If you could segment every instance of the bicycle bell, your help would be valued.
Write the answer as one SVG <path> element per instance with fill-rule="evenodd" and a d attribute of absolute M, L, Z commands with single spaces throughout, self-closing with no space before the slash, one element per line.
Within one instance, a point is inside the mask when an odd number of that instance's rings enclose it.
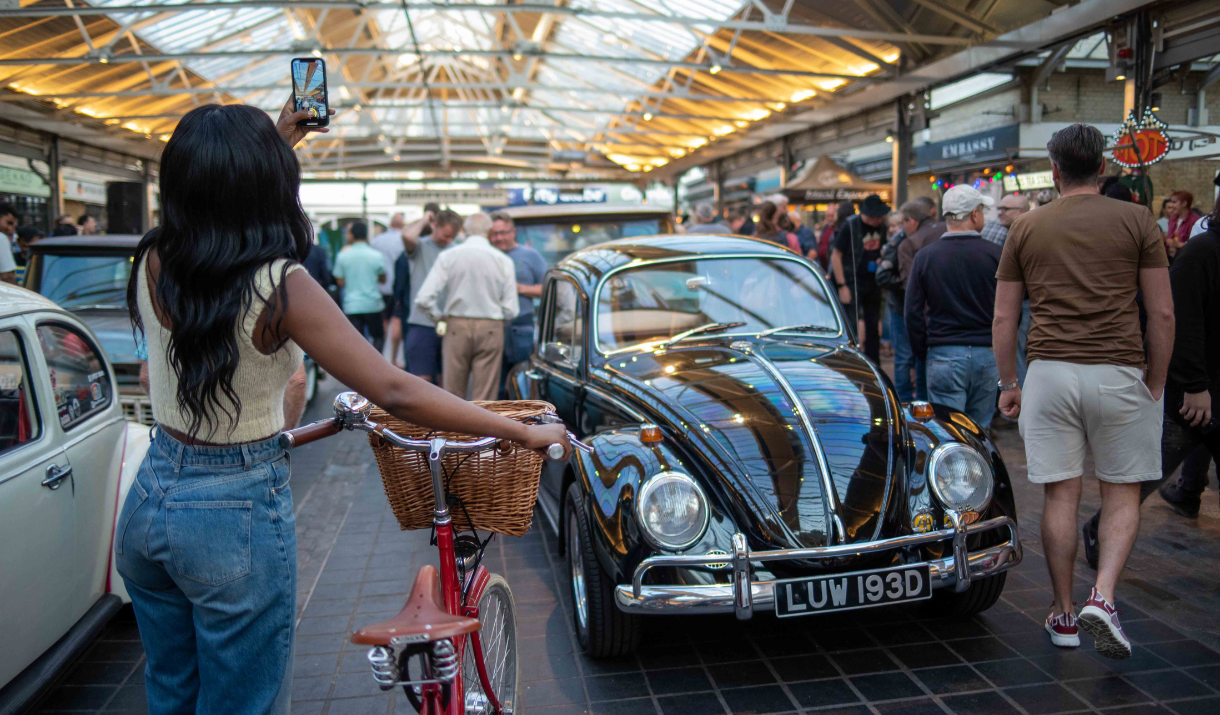
<path fill-rule="evenodd" d="M 335 418 L 345 424 L 349 425 L 367 420 L 371 412 L 373 405 L 368 399 L 353 391 L 345 391 L 336 396 L 334 403 Z"/>

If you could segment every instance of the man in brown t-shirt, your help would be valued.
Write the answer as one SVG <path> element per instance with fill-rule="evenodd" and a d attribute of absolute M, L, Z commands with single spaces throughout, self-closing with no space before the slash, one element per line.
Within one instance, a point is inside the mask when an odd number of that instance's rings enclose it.
<path fill-rule="evenodd" d="M 1098 192 L 1099 177 L 1105 172 L 1104 138 L 1097 128 L 1077 123 L 1056 133 L 1047 145 L 1059 199 L 1017 218 L 1010 229 L 998 270 L 993 342 L 1000 378 L 1000 411 L 1009 418 L 1019 417 L 1031 482 L 1045 484 L 1042 537 L 1056 600 L 1045 625 L 1054 645 L 1080 645 L 1072 602 L 1072 570 L 1077 546 L 1076 523 L 1086 445 L 1092 449 L 1103 505 L 1098 544 L 1100 555 L 1096 585 L 1080 614 L 1079 625 L 1094 636 L 1099 654 L 1121 659 L 1131 656 L 1130 642 L 1121 629 L 1113 602 L 1116 583 L 1138 533 L 1140 481 L 1160 478 L 1161 401 L 1173 339 L 1173 308 L 1166 260 L 1154 219 L 1145 207 L 1102 197 Z M 1029 367 L 1023 390 L 1017 384 L 1015 349 L 1023 296 L 1028 290 L 1032 320 L 1027 345 Z M 1135 296 L 1142 290 L 1147 314 L 1147 364 Z"/>

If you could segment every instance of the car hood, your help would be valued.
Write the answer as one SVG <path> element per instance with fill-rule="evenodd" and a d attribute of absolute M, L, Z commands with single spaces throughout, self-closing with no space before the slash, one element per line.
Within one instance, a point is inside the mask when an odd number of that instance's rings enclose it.
<path fill-rule="evenodd" d="M 825 546 L 836 515 L 841 522 L 847 544 L 878 539 L 899 478 L 895 466 L 900 414 L 892 394 L 871 364 L 854 349 L 768 339 L 711 341 L 676 347 L 658 354 L 650 352 L 614 357 L 601 376 L 637 395 L 651 411 L 675 433 L 687 436 L 693 455 L 705 462 L 710 485 L 734 513 L 738 528 L 751 534 L 759 545 L 772 548 Z"/>

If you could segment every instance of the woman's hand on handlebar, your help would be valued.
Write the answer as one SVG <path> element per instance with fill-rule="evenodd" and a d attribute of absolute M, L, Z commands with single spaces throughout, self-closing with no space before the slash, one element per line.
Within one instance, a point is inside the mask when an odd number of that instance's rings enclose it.
<path fill-rule="evenodd" d="M 571 456 L 572 446 L 569 441 L 566 428 L 562 423 L 554 424 L 531 425 L 526 427 L 525 438 L 521 442 L 525 447 L 537 451 L 545 456 L 548 447 L 553 444 L 561 444 L 564 448 L 564 453 L 562 459 L 557 461 L 567 460 Z"/>

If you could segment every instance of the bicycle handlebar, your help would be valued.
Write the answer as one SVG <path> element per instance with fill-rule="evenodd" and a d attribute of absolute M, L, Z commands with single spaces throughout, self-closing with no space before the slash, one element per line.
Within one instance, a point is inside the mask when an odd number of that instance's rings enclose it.
<path fill-rule="evenodd" d="M 279 435 L 279 446 L 284 449 L 290 449 L 339 433 L 343 428 L 337 419 L 323 420 L 290 430 L 286 430 Z"/>

